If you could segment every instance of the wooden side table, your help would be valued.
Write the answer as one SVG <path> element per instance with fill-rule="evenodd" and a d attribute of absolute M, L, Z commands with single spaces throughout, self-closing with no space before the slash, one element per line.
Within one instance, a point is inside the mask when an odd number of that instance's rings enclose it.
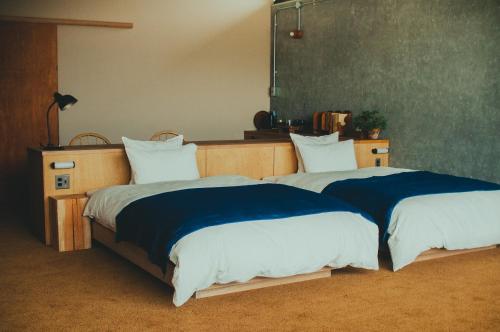
<path fill-rule="evenodd" d="M 89 218 L 83 217 L 83 210 L 88 199 L 85 195 L 63 195 L 59 196 L 53 196 L 49 197 L 49 212 L 51 225 L 52 237 L 51 245 L 60 252 L 87 249 L 91 248 L 91 230 Z"/>

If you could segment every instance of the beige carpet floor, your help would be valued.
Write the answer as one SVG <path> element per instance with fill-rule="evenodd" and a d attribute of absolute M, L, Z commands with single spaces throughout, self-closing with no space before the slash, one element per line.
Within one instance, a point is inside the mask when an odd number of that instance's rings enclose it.
<path fill-rule="evenodd" d="M 169 288 L 146 273 L 99 245 L 87 251 L 59 253 L 35 239 L 16 219 L 3 217 L 0 223 L 0 331 L 75 330 L 95 331 L 108 330 L 217 331 L 227 330 L 240 331 L 274 331 L 278 330 L 297 331 L 390 331 L 478 331 L 483 330 L 500 331 L 500 248 L 438 260 L 416 263 L 395 274 L 385 266 L 378 272 L 363 271 L 352 269 L 335 271 L 331 278 L 300 283 L 199 300 L 192 299 L 184 306 L 176 309 L 171 302 L 172 293 Z"/>

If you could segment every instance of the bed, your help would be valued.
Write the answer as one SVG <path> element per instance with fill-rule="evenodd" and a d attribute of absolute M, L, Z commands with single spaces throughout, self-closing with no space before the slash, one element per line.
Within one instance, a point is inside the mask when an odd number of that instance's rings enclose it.
<path fill-rule="evenodd" d="M 112 225 L 108 225 L 97 217 L 91 223 L 88 217 L 82 216 L 87 203 L 91 197 L 97 195 L 98 190 L 115 187 L 122 188 L 141 188 L 129 185 L 134 176 L 130 158 L 127 154 L 124 145 L 114 145 L 105 146 L 69 147 L 56 151 L 44 151 L 40 149 L 29 149 L 30 173 L 33 179 L 32 213 L 33 227 L 46 244 L 51 245 L 60 251 L 87 249 L 98 243 L 104 246 L 138 266 L 163 282 L 171 285 L 175 267 L 171 262 L 163 269 L 149 260 L 147 251 L 130 241 L 116 241 L 116 234 Z M 195 142 L 198 148 L 196 154 L 197 174 L 200 178 L 193 182 L 214 181 L 220 175 L 236 175 L 245 176 L 244 181 L 259 180 L 268 176 L 289 174 L 297 172 L 297 161 L 293 145 L 289 140 L 276 141 L 253 140 L 251 141 L 215 141 Z M 333 268 L 326 263 L 324 267 L 304 268 L 295 270 L 298 274 L 282 274 L 278 277 L 257 276 L 249 280 L 242 282 L 245 278 L 241 278 L 237 281 L 213 284 L 207 288 L 197 287 L 193 297 L 201 298 L 321 278 L 331 278 L 332 269 L 345 265 L 337 261 Z M 389 140 L 358 140 L 354 144 L 359 167 L 367 167 L 377 164 L 388 165 L 389 154 L 375 154 L 371 151 L 376 148 L 388 149 Z M 330 246 L 342 233 L 330 233 L 322 232 L 314 246 Z M 70 178 L 70 186 L 66 189 L 60 189 L 54 179 L 62 176 Z M 379 232 L 374 225 L 363 226 L 373 232 Z M 192 275 L 197 275 L 201 272 L 197 266 Z M 337 245 L 350 246 L 339 239 Z M 375 260 L 377 250 L 373 250 L 371 259 Z M 258 220 L 254 225 L 265 224 Z M 177 144 L 182 144 L 182 139 L 178 138 Z M 377 236 L 372 236 L 373 241 L 377 242 Z M 368 264 L 374 269 L 375 262 Z M 61 165 L 72 165 L 61 169 Z M 320 223 L 327 220 L 318 220 L 313 221 Z M 168 161 L 162 163 L 170 167 Z M 192 166 L 184 168 L 193 170 Z M 142 145 L 150 143 L 138 142 Z"/>
<path fill-rule="evenodd" d="M 94 235 L 109 246 L 116 246 L 123 242 L 113 243 L 114 238 L 126 229 L 126 222 L 137 220 L 128 237 L 121 236 L 122 241 L 143 248 L 147 253 L 151 263 L 143 261 L 146 269 L 153 270 L 156 275 L 168 282 L 171 276 L 171 283 L 175 290 L 173 300 L 176 307 L 184 304 L 192 295 L 211 287 L 234 283 L 247 283 L 258 278 L 280 278 L 304 275 L 347 266 L 374 270 L 378 269 L 378 227 L 353 208 L 341 206 L 334 212 L 330 206 L 334 200 L 323 201 L 323 208 L 318 210 L 316 200 L 324 197 L 304 190 L 298 192 L 290 191 L 299 189 L 266 183 L 241 176 L 214 176 L 195 180 L 162 182 L 143 184 L 114 186 L 89 193 L 90 197 L 83 214 L 100 226 L 93 227 Z M 142 227 L 151 220 L 160 217 L 155 214 L 148 215 L 144 205 L 135 207 L 139 214 L 133 212 L 124 219 L 123 212 L 138 202 L 166 195 L 161 207 L 161 211 L 168 210 L 163 217 L 173 223 L 174 216 L 188 213 L 176 207 L 187 201 L 186 197 L 194 199 L 185 206 L 199 211 L 205 220 L 214 213 L 210 206 L 217 203 L 221 191 L 230 188 L 241 196 L 231 199 L 232 192 L 222 198 L 232 205 L 244 203 L 251 206 L 256 195 L 252 192 L 245 195 L 242 189 L 262 192 L 263 197 L 270 191 L 272 196 L 284 197 L 268 204 L 273 208 L 272 214 L 264 214 L 262 206 L 269 197 L 254 201 L 261 207 L 257 219 L 217 224 L 197 229 L 189 233 L 182 233 L 169 249 L 168 262 L 163 265 L 153 258 L 156 248 L 151 248 L 151 242 L 143 242 L 144 236 L 133 235 L 149 233 L 150 229 Z M 294 198 L 288 194 L 299 194 L 303 206 L 293 216 L 283 217 L 274 207 L 293 203 Z M 200 198 L 207 194 L 217 197 L 208 205 L 204 205 Z M 312 194 L 311 210 L 304 212 L 303 208 L 308 206 L 304 195 Z M 179 195 L 183 195 L 180 201 L 174 202 Z M 292 209 L 285 206 L 288 215 Z M 247 208 L 238 206 L 238 211 Z"/>
<path fill-rule="evenodd" d="M 457 253 L 467 249 L 480 249 L 493 248 L 500 243 L 500 189 L 500 185 L 479 183 L 483 186 L 476 190 L 420 195 L 404 198 L 392 208 L 388 210 L 387 224 L 380 229 L 380 238 L 381 250 L 388 249 L 390 253 L 394 271 L 398 270 L 413 262 L 420 256 L 424 259 L 428 257 L 429 250 L 435 248 L 443 248 Z M 407 178 L 420 174 L 438 179 L 442 175 L 388 167 L 374 167 L 362 169 L 311 173 L 298 173 L 285 176 L 271 177 L 266 180 L 326 194 L 343 199 L 367 211 L 371 208 L 362 203 L 379 197 L 390 196 L 391 186 L 379 184 L 370 188 L 362 185 L 365 181 L 382 180 L 403 175 Z M 348 187 L 344 184 L 351 185 L 350 181 L 354 181 L 354 187 Z M 473 180 L 456 178 L 460 181 L 475 181 Z M 455 181 L 455 177 L 445 176 Z M 440 252 L 439 256 L 447 255 Z"/>

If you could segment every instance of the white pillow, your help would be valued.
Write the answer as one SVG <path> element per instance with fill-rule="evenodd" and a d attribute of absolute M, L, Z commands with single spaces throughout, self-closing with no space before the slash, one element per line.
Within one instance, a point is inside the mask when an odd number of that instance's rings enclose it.
<path fill-rule="evenodd" d="M 353 140 L 348 140 L 339 143 L 318 145 L 302 144 L 300 149 L 304 164 L 306 173 L 328 172 L 333 171 L 345 171 L 358 169 L 356 160 Z"/>
<path fill-rule="evenodd" d="M 137 184 L 142 184 L 167 181 L 190 180 L 199 179 L 199 173 L 197 165 L 196 153 L 197 147 L 195 144 L 188 144 L 176 149 L 159 149 L 153 150 L 125 147 L 128 158 L 131 166 L 132 180 Z"/>
<path fill-rule="evenodd" d="M 183 143 L 183 135 L 178 135 L 178 136 L 168 139 L 164 141 L 150 141 L 134 140 L 126 137 L 122 137 L 122 141 L 126 149 L 131 149 L 152 150 L 150 151 L 156 150 L 177 149 L 181 147 Z M 131 177 L 130 184 L 134 184 L 134 177 L 132 171 Z"/>
<path fill-rule="evenodd" d="M 304 144 L 309 144 L 320 145 L 336 143 L 339 141 L 339 132 L 334 133 L 329 135 L 317 136 L 304 136 L 296 134 L 290 133 L 290 136 L 295 147 L 295 150 L 298 162 L 298 172 L 304 172 L 305 170 L 302 156 L 301 155 L 301 146 Z"/>

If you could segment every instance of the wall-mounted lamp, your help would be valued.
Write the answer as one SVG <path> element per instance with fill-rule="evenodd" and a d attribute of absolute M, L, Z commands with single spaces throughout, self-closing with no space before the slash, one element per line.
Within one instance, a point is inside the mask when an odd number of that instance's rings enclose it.
<path fill-rule="evenodd" d="M 76 165 L 74 161 L 69 161 L 65 162 L 54 162 L 50 165 L 52 169 L 70 169 L 75 168 Z"/>
<path fill-rule="evenodd" d="M 294 30 L 290 32 L 290 37 L 294 39 L 300 39 L 303 37 L 304 33 L 302 29 L 301 28 L 301 14 L 302 4 L 300 1 L 296 1 L 295 6 L 295 7 L 297 11 L 297 29 Z"/>
<path fill-rule="evenodd" d="M 47 118 L 47 125 L 48 141 L 47 145 L 43 146 L 43 150 L 58 150 L 62 148 L 57 145 L 52 144 L 51 140 L 49 115 L 52 108 L 56 103 L 61 111 L 64 111 L 68 109 L 77 102 L 77 99 L 71 95 L 62 95 L 56 91 L 53 96 L 54 100 L 50 105 L 47 110 L 46 116 Z"/>
<path fill-rule="evenodd" d="M 388 154 L 389 152 L 389 148 L 376 148 L 372 149 L 372 154 Z"/>

